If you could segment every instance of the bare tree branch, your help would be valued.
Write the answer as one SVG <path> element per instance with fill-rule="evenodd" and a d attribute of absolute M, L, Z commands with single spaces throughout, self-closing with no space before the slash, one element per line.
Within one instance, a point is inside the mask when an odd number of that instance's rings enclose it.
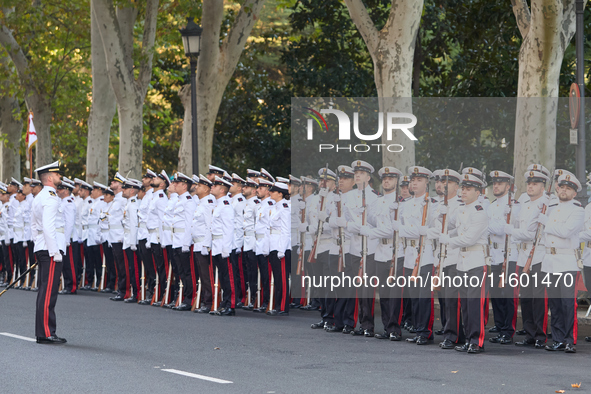
<path fill-rule="evenodd" d="M 21 82 L 28 94 L 37 94 L 36 88 L 31 78 L 29 64 L 21 48 L 13 36 L 11 31 L 4 24 L 0 23 L 0 43 L 6 50 L 15 66 Z"/>
<path fill-rule="evenodd" d="M 345 0 L 345 3 L 349 11 L 351 18 L 360 32 L 367 46 L 370 53 L 374 53 L 378 46 L 379 39 L 377 30 L 365 6 L 361 0 Z M 392 11 L 390 16 L 392 18 Z"/>
<path fill-rule="evenodd" d="M 563 0 L 563 15 L 561 36 L 560 39 L 563 52 L 569 44 L 573 37 L 576 31 L 576 0 Z M 584 7 L 586 7 L 587 0 L 584 1 Z"/>
<path fill-rule="evenodd" d="M 518 27 L 523 38 L 525 38 L 528 34 L 531 22 L 531 13 L 526 0 L 511 0 L 513 12 L 515 16 Z"/>

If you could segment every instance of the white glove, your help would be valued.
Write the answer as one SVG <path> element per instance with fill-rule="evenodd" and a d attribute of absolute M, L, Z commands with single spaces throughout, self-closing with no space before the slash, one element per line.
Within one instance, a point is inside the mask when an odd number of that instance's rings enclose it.
<path fill-rule="evenodd" d="M 300 210 L 304 210 L 306 207 L 306 203 L 304 202 L 306 201 L 300 200 L 298 204 L 298 206 Z"/>
<path fill-rule="evenodd" d="M 308 231 L 308 227 L 307 223 L 300 223 L 298 227 L 298 229 L 300 233 L 304 233 Z"/>
<path fill-rule="evenodd" d="M 72 242 L 67 242 L 67 245 L 65 246 L 70 247 L 71 243 Z"/>
<path fill-rule="evenodd" d="M 442 215 L 446 215 L 448 212 L 448 207 L 446 205 L 442 204 L 441 206 L 440 204 L 439 210 L 439 214 Z"/>
<path fill-rule="evenodd" d="M 343 227 L 343 228 L 347 226 L 347 222 L 345 218 L 346 217 L 337 217 L 336 221 L 337 227 Z"/>
<path fill-rule="evenodd" d="M 392 226 L 394 231 L 398 231 L 400 227 L 401 223 L 400 220 L 393 220 L 392 222 Z"/>
<path fill-rule="evenodd" d="M 539 223 L 540 223 L 545 226 L 548 220 L 548 216 L 541 214 L 540 214 L 537 219 L 536 221 Z"/>
<path fill-rule="evenodd" d="M 326 197 L 327 196 L 329 191 L 328 192 L 328 188 L 321 188 L 319 192 L 319 196 L 324 197 Z"/>
<path fill-rule="evenodd" d="M 229 257 L 230 253 L 227 251 L 223 250 L 221 254 L 224 259 Z"/>
<path fill-rule="evenodd" d="M 447 234 L 441 234 L 439 237 L 439 242 L 442 244 L 449 244 L 450 240 L 450 236 Z"/>
<path fill-rule="evenodd" d="M 333 200 L 335 202 L 337 202 L 341 201 L 341 197 L 340 193 L 334 193 Z"/>
<path fill-rule="evenodd" d="M 150 242 L 146 242 L 146 248 L 149 249 L 151 248 Z"/>
<path fill-rule="evenodd" d="M 27 241 L 24 241 L 23 243 L 23 247 L 25 247 L 26 249 L 27 245 Z"/>
<path fill-rule="evenodd" d="M 62 254 L 60 253 L 58 253 L 53 256 L 54 262 L 62 262 Z"/>
<path fill-rule="evenodd" d="M 329 223 L 328 221 L 330 227 L 333 228 L 338 228 L 337 221 L 338 217 L 334 216 L 332 216 L 331 218 L 330 216 Z"/>
<path fill-rule="evenodd" d="M 318 219 L 323 222 L 326 222 L 326 218 L 327 220 L 329 217 L 329 215 L 324 211 L 322 211 L 318 213 Z"/>
<path fill-rule="evenodd" d="M 365 225 L 363 226 L 361 226 L 359 230 L 360 235 L 365 236 L 370 236 L 371 232 L 371 228 L 369 226 Z"/>
<path fill-rule="evenodd" d="M 505 224 L 503 228 L 504 233 L 508 235 L 511 235 L 514 229 L 513 225 L 509 224 Z"/>
<path fill-rule="evenodd" d="M 510 205 L 505 205 L 504 210 L 504 215 L 507 215 L 511 213 L 511 207 L 508 206 Z"/>
<path fill-rule="evenodd" d="M 278 251 L 278 254 L 277 255 L 279 259 L 281 259 L 285 257 L 285 253 L 283 252 Z"/>
<path fill-rule="evenodd" d="M 393 211 L 399 208 L 399 203 L 396 201 L 395 201 L 391 203 L 389 208 Z"/>
<path fill-rule="evenodd" d="M 426 226 L 419 226 L 419 234 L 422 236 L 427 235 L 428 229 L 428 227 Z"/>
<path fill-rule="evenodd" d="M 190 247 L 187 247 L 183 246 L 182 248 L 182 252 L 185 253 L 189 252 L 190 251 Z"/>
<path fill-rule="evenodd" d="M 348 222 L 346 226 L 346 229 L 351 233 L 355 234 L 359 234 L 360 226 L 358 223 L 354 222 Z"/>
<path fill-rule="evenodd" d="M 130 245 L 130 249 L 135 252 L 136 250 L 137 252 L 137 247 L 136 245 L 132 245 L 131 247 Z"/>

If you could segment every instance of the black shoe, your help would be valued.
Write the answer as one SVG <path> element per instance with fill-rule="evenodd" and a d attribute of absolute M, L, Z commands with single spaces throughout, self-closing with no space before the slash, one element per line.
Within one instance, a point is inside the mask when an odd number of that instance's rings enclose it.
<path fill-rule="evenodd" d="M 314 329 L 323 329 L 325 325 L 324 321 L 322 321 L 315 323 L 311 324 L 311 328 Z"/>
<path fill-rule="evenodd" d="M 499 333 L 501 331 L 499 327 L 495 325 L 493 327 L 489 329 L 489 332 L 492 333 Z"/>
<path fill-rule="evenodd" d="M 174 308 L 176 304 L 176 301 L 172 301 L 171 303 L 167 304 L 166 303 L 163 307 L 170 309 Z"/>
<path fill-rule="evenodd" d="M 402 327 L 403 329 L 408 331 L 408 330 L 410 327 L 410 325 L 408 321 L 407 322 L 406 321 Z"/>
<path fill-rule="evenodd" d="M 394 333 L 390 333 L 389 338 L 390 341 L 400 341 L 402 340 L 402 336 Z"/>
<path fill-rule="evenodd" d="M 535 340 L 530 338 L 531 339 L 525 339 L 522 341 L 515 342 L 515 345 L 518 346 L 531 346 L 535 345 L 536 341 Z"/>
<path fill-rule="evenodd" d="M 591 342 L 591 337 L 589 336 L 587 336 L 583 339 L 587 342 Z"/>
<path fill-rule="evenodd" d="M 154 302 L 152 305 L 152 306 L 157 307 L 161 307 L 162 305 L 162 301 L 157 301 L 159 302 Z"/>
<path fill-rule="evenodd" d="M 420 337 L 416 336 L 411 338 L 406 338 L 406 342 L 412 343 L 416 343 L 419 338 Z"/>
<path fill-rule="evenodd" d="M 110 293 L 114 290 L 112 289 L 107 287 L 107 288 L 104 289 L 99 292 L 103 293 Z"/>
<path fill-rule="evenodd" d="M 193 311 L 196 313 L 201 313 L 201 314 L 205 313 L 209 313 L 211 309 L 211 308 L 204 305 L 197 309 Z"/>
<path fill-rule="evenodd" d="M 348 325 L 345 325 L 342 330 L 343 333 L 346 334 L 351 334 L 351 333 L 354 329 L 354 328 Z"/>
<path fill-rule="evenodd" d="M 408 329 L 408 332 L 411 333 L 416 333 L 416 330 L 414 326 L 410 325 Z"/>
<path fill-rule="evenodd" d="M 113 301 L 123 301 L 125 299 L 123 295 L 118 295 L 116 296 L 108 298 Z"/>
<path fill-rule="evenodd" d="M 126 303 L 136 303 L 138 302 L 136 297 L 130 297 L 126 299 L 123 301 Z"/>
<path fill-rule="evenodd" d="M 219 316 L 234 316 L 235 314 L 235 309 L 231 308 L 225 308 L 221 310 L 219 310 L 216 314 Z"/>
<path fill-rule="evenodd" d="M 216 315 L 218 311 L 217 310 L 213 310 L 213 309 L 209 311 L 208 314 L 212 315 Z"/>
<path fill-rule="evenodd" d="M 289 312 L 287 311 L 279 311 L 277 314 L 277 316 L 289 316 Z"/>
<path fill-rule="evenodd" d="M 443 328 L 439 330 L 437 330 L 433 333 L 436 335 L 442 335 L 444 334 L 444 330 Z"/>
<path fill-rule="evenodd" d="M 237 308 L 241 308 L 245 305 L 241 302 L 236 302 L 235 306 L 236 310 Z"/>
<path fill-rule="evenodd" d="M 300 307 L 301 310 L 310 311 L 317 310 L 317 308 L 312 306 L 312 305 L 308 304 L 310 305 L 303 306 L 305 307 Z"/>
<path fill-rule="evenodd" d="M 514 333 L 517 335 L 521 335 L 519 336 L 526 335 L 527 331 L 526 333 L 526 330 L 522 329 L 523 330 L 518 330 Z"/>
<path fill-rule="evenodd" d="M 243 304 L 242 309 L 245 310 L 252 311 L 254 308 L 254 304 L 250 303 L 252 304 L 244 305 Z"/>
<path fill-rule="evenodd" d="M 301 307 L 301 304 L 297 303 L 290 303 L 290 308 L 292 308 L 296 309 Z"/>
<path fill-rule="evenodd" d="M 66 289 L 59 291 L 59 294 L 63 295 L 76 294 L 76 292 L 72 292 L 69 290 Z"/>
<path fill-rule="evenodd" d="M 566 347 L 567 346 L 563 343 L 555 342 L 551 345 L 546 345 L 545 348 L 546 350 L 551 351 L 564 351 Z"/>
<path fill-rule="evenodd" d="M 23 288 L 20 284 L 19 286 L 15 286 L 14 289 L 19 290 Z"/>
<path fill-rule="evenodd" d="M 538 349 L 545 349 L 546 346 L 546 342 L 541 340 L 536 340 L 535 343 L 535 348 Z"/>
<path fill-rule="evenodd" d="M 266 314 L 270 316 L 276 316 L 278 312 L 277 310 L 273 309 L 268 311 L 267 312 Z"/>
<path fill-rule="evenodd" d="M 259 308 L 255 308 L 253 311 L 253 312 L 260 313 L 265 313 L 267 309 L 268 306 L 267 305 L 263 305 Z"/>
<path fill-rule="evenodd" d="M 376 333 L 374 336 L 375 338 L 380 339 L 389 339 L 390 335 L 386 332 L 385 331 L 382 333 Z"/>
<path fill-rule="evenodd" d="M 512 339 L 509 337 L 505 335 L 500 334 L 495 337 L 490 338 L 489 341 L 489 342 L 494 343 L 504 344 L 508 344 L 512 343 Z"/>
<path fill-rule="evenodd" d="M 565 353 L 576 353 L 576 349 L 574 345 L 570 344 L 566 344 L 564 349 Z"/>
<path fill-rule="evenodd" d="M 31 290 L 31 286 L 27 286 L 27 287 L 22 288 L 27 291 L 30 291 Z M 77 293 L 72 293 L 75 294 Z"/>
<path fill-rule="evenodd" d="M 425 345 L 433 342 L 433 339 L 429 339 L 425 337 L 421 336 L 419 336 L 416 341 L 416 344 L 419 345 Z"/>
<path fill-rule="evenodd" d="M 332 325 L 325 330 L 328 332 L 335 333 L 339 332 L 343 332 L 344 327 L 338 327 L 334 325 Z"/>
<path fill-rule="evenodd" d="M 359 329 L 353 330 L 349 333 L 354 336 L 360 336 L 364 335 L 364 330 L 361 328 L 357 328 Z"/>
<path fill-rule="evenodd" d="M 178 307 L 174 307 L 171 309 L 178 311 L 189 311 L 191 310 L 191 306 L 190 304 L 182 303 L 177 306 Z"/>
<path fill-rule="evenodd" d="M 443 349 L 453 349 L 455 348 L 455 344 L 450 340 L 449 339 L 445 339 L 444 341 L 439 344 L 439 347 Z"/>
<path fill-rule="evenodd" d="M 470 344 L 468 349 L 467 352 L 467 353 L 472 354 L 476 354 L 480 353 L 484 351 L 484 347 L 481 347 L 475 344 Z"/>
<path fill-rule="evenodd" d="M 455 346 L 454 350 L 461 352 L 467 352 L 470 346 L 470 344 L 469 343 L 465 343 L 464 345 L 459 346 Z"/>
<path fill-rule="evenodd" d="M 33 288 L 32 286 L 31 291 L 33 292 L 37 292 L 40 290 L 37 288 Z"/>
<path fill-rule="evenodd" d="M 45 337 L 37 337 L 36 339 L 36 343 L 43 344 L 64 344 L 68 341 L 64 338 L 60 338 L 54 335 L 55 336 Z"/>
<path fill-rule="evenodd" d="M 367 337 L 374 337 L 374 331 L 372 330 L 364 330 L 364 336 Z"/>
<path fill-rule="evenodd" d="M 89 290 L 96 292 L 98 292 L 99 288 L 98 290 L 98 287 L 93 287 Z"/>
<path fill-rule="evenodd" d="M 86 291 L 91 289 L 91 286 L 89 285 L 87 285 L 81 288 L 80 289 L 80 290 L 84 290 Z"/>
<path fill-rule="evenodd" d="M 138 302 L 139 305 L 150 305 L 151 301 L 152 300 L 148 298 L 144 300 Z"/>

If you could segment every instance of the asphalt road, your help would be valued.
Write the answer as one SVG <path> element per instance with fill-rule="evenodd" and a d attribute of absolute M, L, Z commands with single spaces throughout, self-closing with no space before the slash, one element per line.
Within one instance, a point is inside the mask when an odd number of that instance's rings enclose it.
<path fill-rule="evenodd" d="M 10 289 L 0 300 L 0 393 L 42 392 L 47 393 L 138 393 L 161 392 L 250 393 L 339 393 L 392 392 L 443 393 L 474 392 L 553 393 L 558 390 L 569 392 L 589 392 L 591 385 L 589 370 L 591 344 L 584 342 L 583 337 L 591 334 L 590 326 L 579 326 L 578 354 L 557 353 L 487 343 L 485 353 L 474 355 L 439 349 L 436 344 L 424 346 L 310 330 L 310 323 L 318 320 L 318 312 L 293 311 L 289 317 L 272 317 L 239 310 L 236 317 L 218 317 L 108 301 L 108 295 L 84 292 L 76 296 L 59 296 L 56 309 L 58 324 L 57 334 L 66 338 L 68 343 L 62 346 L 41 345 L 22 339 L 6 336 L 6 333 L 34 339 L 34 313 L 36 293 Z M 572 383 L 581 383 L 581 389 L 571 388 Z M 189 377 L 178 373 L 197 374 Z"/>

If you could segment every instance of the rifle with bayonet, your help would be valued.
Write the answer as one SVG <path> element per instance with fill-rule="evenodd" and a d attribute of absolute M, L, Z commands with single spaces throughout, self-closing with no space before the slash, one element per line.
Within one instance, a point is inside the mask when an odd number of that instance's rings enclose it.
<path fill-rule="evenodd" d="M 415 281 L 418 276 L 419 272 L 420 264 L 422 259 L 424 246 L 425 246 L 426 236 L 422 234 L 419 239 L 418 253 L 413 270 L 411 275 L 410 280 Z M 425 194 L 422 219 L 421 226 L 425 226 L 427 222 L 429 201 L 429 195 L 428 188 Z"/>
<path fill-rule="evenodd" d="M 499 288 L 503 288 L 508 280 L 507 275 L 507 271 L 509 251 L 510 244 L 508 239 L 510 238 L 508 234 L 505 235 L 504 250 L 504 260 L 502 265 L 501 274 L 501 279 L 503 279 L 499 281 Z M 512 204 L 513 202 L 514 188 L 515 166 L 512 173 L 513 177 L 510 186 L 508 194 L 508 203 L 509 211 L 506 218 L 506 224 L 511 224 Z"/>
<path fill-rule="evenodd" d="M 345 241 L 344 232 L 344 228 L 338 226 L 338 236 L 337 241 L 339 248 L 339 252 L 338 263 L 337 267 L 339 272 L 344 272 L 345 267 L 344 246 L 344 239 Z M 336 203 L 337 216 L 342 218 L 342 209 L 341 200 L 342 196 L 337 182 L 337 186 L 334 192 L 340 197 Z"/>
<path fill-rule="evenodd" d="M 393 256 L 390 267 L 389 276 L 391 278 L 395 278 L 397 270 L 398 250 L 397 246 L 398 236 L 398 231 L 394 229 L 393 238 Z M 400 176 L 398 176 L 397 181 L 396 192 L 396 196 L 395 198 L 396 204 L 399 204 L 399 188 Z M 394 221 L 398 220 L 399 206 L 394 210 Z"/>
<path fill-rule="evenodd" d="M 439 246 L 439 253 L 438 257 L 439 259 L 439 263 L 437 267 L 434 275 L 439 277 L 439 284 L 443 283 L 442 282 L 443 276 L 443 263 L 447 256 L 447 245 L 440 243 Z M 444 175 L 446 179 L 444 190 L 444 197 L 443 206 L 448 207 L 448 200 L 449 170 L 445 169 Z M 442 225 L 441 234 L 448 234 L 448 229 L 447 212 L 442 215 Z M 441 286 L 437 286 L 439 287 L 434 290 L 439 290 Z"/>
<path fill-rule="evenodd" d="M 359 272 L 359 277 L 364 277 L 366 273 L 367 257 L 367 237 L 363 235 L 361 237 L 362 243 L 361 258 Z M 364 182 L 362 192 L 361 190 L 362 196 L 362 206 L 363 210 L 362 215 L 362 226 L 366 225 L 367 210 L 366 207 L 366 187 Z"/>
<path fill-rule="evenodd" d="M 308 259 L 308 263 L 316 263 L 317 257 L 317 249 L 320 237 L 322 233 L 324 221 L 320 220 L 319 219 L 316 235 L 313 246 Z M 326 211 L 327 200 L 326 196 L 321 196 L 320 201 L 320 206 L 319 213 Z M 327 179 L 328 181 L 328 164 L 327 162 L 324 172 L 324 188 L 326 188 L 328 193 Z"/>
<path fill-rule="evenodd" d="M 303 275 L 304 267 L 304 255 L 305 237 L 305 233 L 300 233 L 300 242 L 298 254 L 298 261 L 296 269 L 296 275 Z M 301 211 L 300 223 L 302 224 L 306 222 L 306 208 L 304 207 Z M 306 199 L 306 193 L 305 186 L 304 184 L 302 196 L 302 199 L 305 205 Z"/>

